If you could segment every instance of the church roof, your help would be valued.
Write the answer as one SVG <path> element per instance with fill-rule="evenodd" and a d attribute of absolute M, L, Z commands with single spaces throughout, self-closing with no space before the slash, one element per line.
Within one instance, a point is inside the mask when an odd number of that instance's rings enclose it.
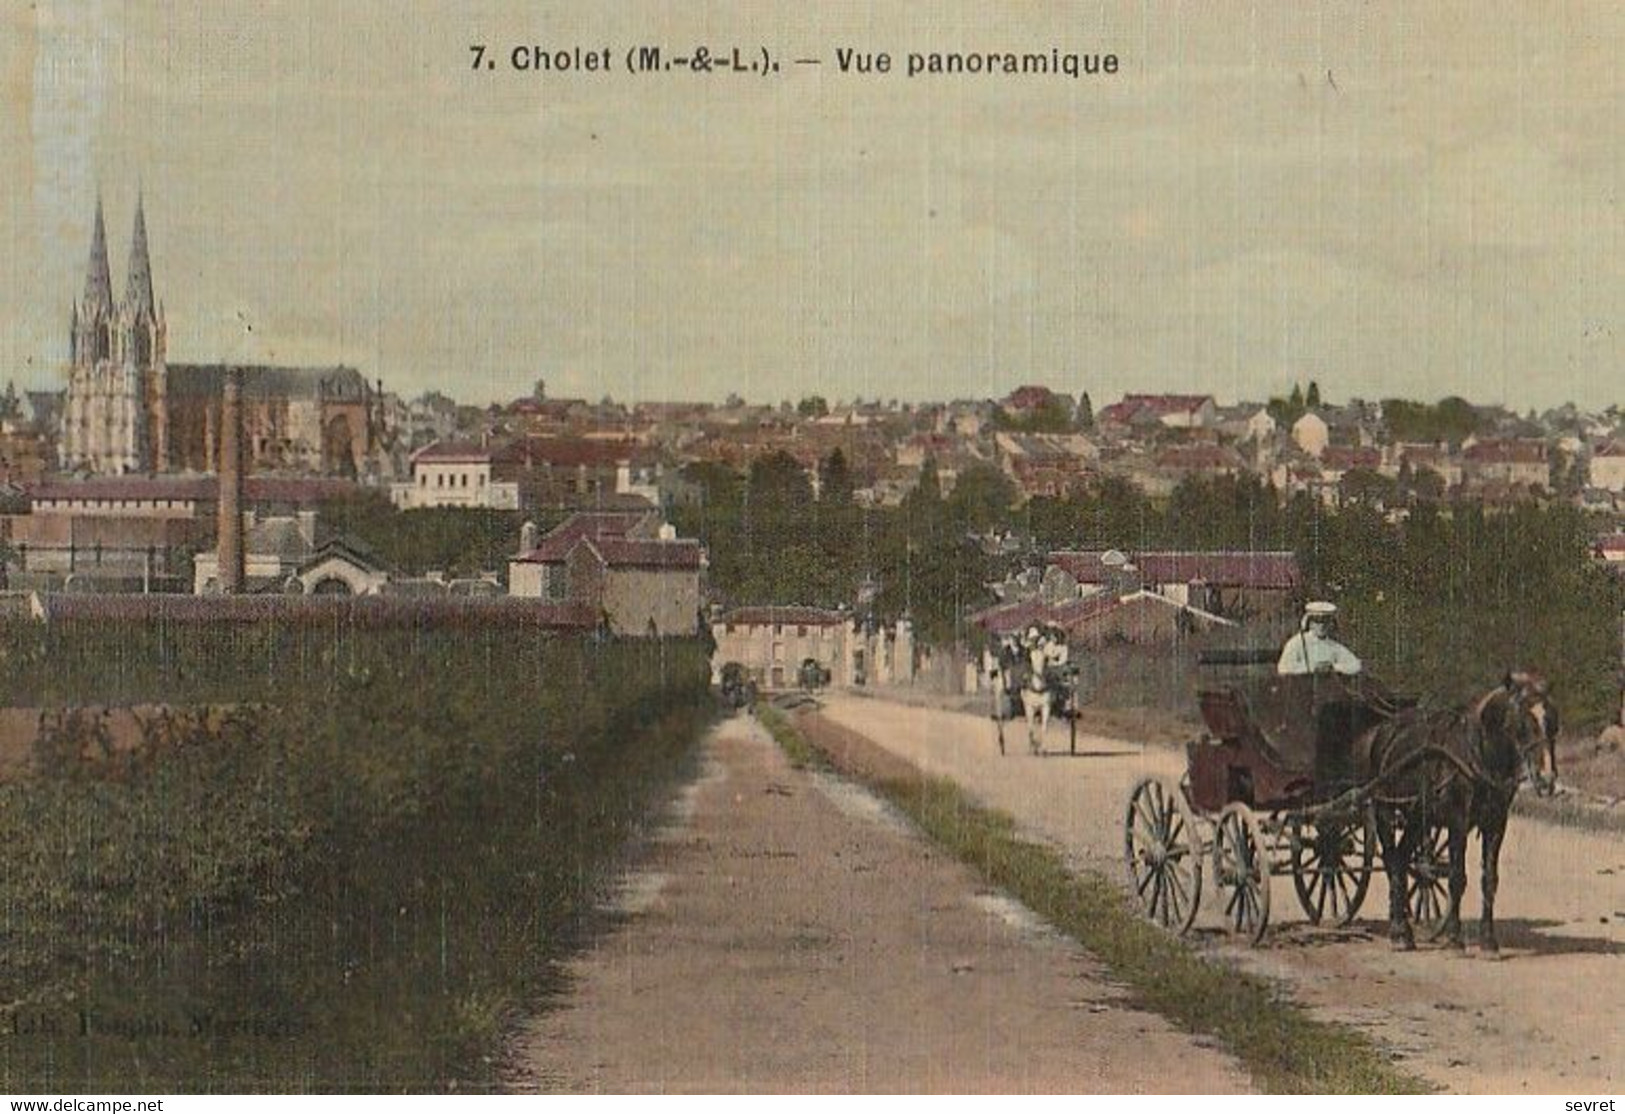
<path fill-rule="evenodd" d="M 335 398 L 365 399 L 368 383 L 358 370 L 341 365 L 328 367 L 285 367 L 261 365 L 241 365 L 242 397 L 246 400 L 282 398 L 298 399 Z M 174 364 L 167 366 L 167 392 L 172 397 L 193 397 L 212 398 L 222 395 L 228 364 Z"/>

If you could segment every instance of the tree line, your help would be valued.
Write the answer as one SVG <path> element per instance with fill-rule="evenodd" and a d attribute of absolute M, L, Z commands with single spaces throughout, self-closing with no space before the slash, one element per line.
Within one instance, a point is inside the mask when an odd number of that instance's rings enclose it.
<path fill-rule="evenodd" d="M 710 553 L 711 588 L 727 604 L 851 605 L 885 623 L 907 613 L 923 640 L 940 645 L 971 640 L 968 616 L 995 601 L 989 585 L 1059 549 L 1287 550 L 1297 555 L 1303 597 L 1337 601 L 1349 642 L 1381 677 L 1405 691 L 1462 698 L 1516 665 L 1540 668 L 1557 681 L 1572 719 L 1596 725 L 1618 713 L 1619 625 L 1625 582 L 1595 561 L 1589 549 L 1603 523 L 1571 506 L 1529 504 L 1492 512 L 1471 501 L 1420 500 L 1397 522 L 1372 503 L 1356 500 L 1334 508 L 1302 492 L 1287 499 L 1259 476 L 1188 477 L 1168 497 L 1150 498 L 1127 480 L 1106 476 L 1083 495 L 1019 501 L 1010 480 L 990 464 L 967 468 L 945 494 L 934 461 L 926 460 L 919 484 L 895 507 L 867 507 L 854 501 L 850 465 L 838 449 L 818 464 L 818 497 L 808 471 L 783 452 L 761 457 L 743 474 L 712 464 L 690 466 L 686 473 L 704 492 L 700 503 L 673 511 L 681 533 L 699 537 Z"/>

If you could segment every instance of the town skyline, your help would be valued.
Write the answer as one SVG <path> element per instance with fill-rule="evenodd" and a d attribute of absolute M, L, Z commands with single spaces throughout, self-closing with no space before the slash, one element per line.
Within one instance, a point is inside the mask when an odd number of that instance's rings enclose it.
<path fill-rule="evenodd" d="M 1333 397 L 1463 397 L 1518 409 L 1619 402 L 1617 311 L 1625 298 L 1614 175 L 1620 155 L 1611 57 L 1619 14 L 1587 10 L 1556 21 L 1522 6 L 1498 20 L 1380 5 L 1297 13 L 1104 6 L 1080 19 L 1050 8 L 1011 22 L 967 6 L 943 13 L 935 37 L 956 43 L 1049 44 L 1116 50 L 1121 74 L 1069 83 L 890 84 L 816 73 L 721 89 L 664 78 L 474 75 L 466 64 L 469 41 L 624 42 L 734 38 L 817 55 L 845 42 L 900 47 L 910 26 L 889 13 L 820 17 L 779 4 L 691 22 L 632 13 L 561 13 L 543 24 L 523 5 L 491 3 L 468 15 L 421 3 L 409 21 L 362 3 L 334 12 L 287 0 L 184 17 L 179 5 L 48 4 L 6 15 L 0 138 L 24 155 L 5 171 L 13 203 L 0 209 L 0 360 L 25 385 L 57 388 L 97 195 L 104 200 L 117 273 L 138 194 L 144 201 L 176 359 L 352 366 L 408 395 L 438 389 L 475 402 L 511 400 L 543 378 L 561 395 L 628 399 L 995 398 L 1018 382 L 1096 394 L 1190 391 L 1258 401 L 1312 379 Z"/>

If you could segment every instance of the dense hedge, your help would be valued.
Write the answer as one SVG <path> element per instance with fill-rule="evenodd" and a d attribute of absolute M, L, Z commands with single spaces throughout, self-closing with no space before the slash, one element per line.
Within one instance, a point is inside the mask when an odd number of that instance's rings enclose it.
<path fill-rule="evenodd" d="M 274 626 L 242 628 L 17 629 L 0 636 L 0 689 L 9 704 L 223 702 L 257 706 L 168 733 L 157 760 L 85 763 L 71 724 L 40 744 L 37 777 L 0 789 L 0 1091 L 425 1090 L 490 1086 L 502 1027 L 546 988 L 607 867 L 680 772 L 710 711 L 705 658 L 695 644 L 518 638 L 510 631 L 371 631 Z"/>

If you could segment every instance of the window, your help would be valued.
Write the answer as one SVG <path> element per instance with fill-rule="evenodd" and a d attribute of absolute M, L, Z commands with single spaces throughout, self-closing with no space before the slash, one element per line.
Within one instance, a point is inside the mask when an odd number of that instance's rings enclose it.
<path fill-rule="evenodd" d="M 796 633 L 798 638 L 805 638 L 807 635 L 808 628 L 804 625 L 798 625 Z"/>
<path fill-rule="evenodd" d="M 424 474 L 420 474 L 419 479 L 420 487 L 427 487 L 428 483 L 428 477 L 426 473 Z"/>
<path fill-rule="evenodd" d="M 568 595 L 568 582 L 565 568 L 561 567 L 556 568 L 544 569 L 545 589 L 546 598 L 554 602 L 561 602 L 566 600 Z"/>
<path fill-rule="evenodd" d="M 772 625 L 772 634 L 776 637 L 782 636 L 783 628 L 782 624 L 776 623 Z"/>

